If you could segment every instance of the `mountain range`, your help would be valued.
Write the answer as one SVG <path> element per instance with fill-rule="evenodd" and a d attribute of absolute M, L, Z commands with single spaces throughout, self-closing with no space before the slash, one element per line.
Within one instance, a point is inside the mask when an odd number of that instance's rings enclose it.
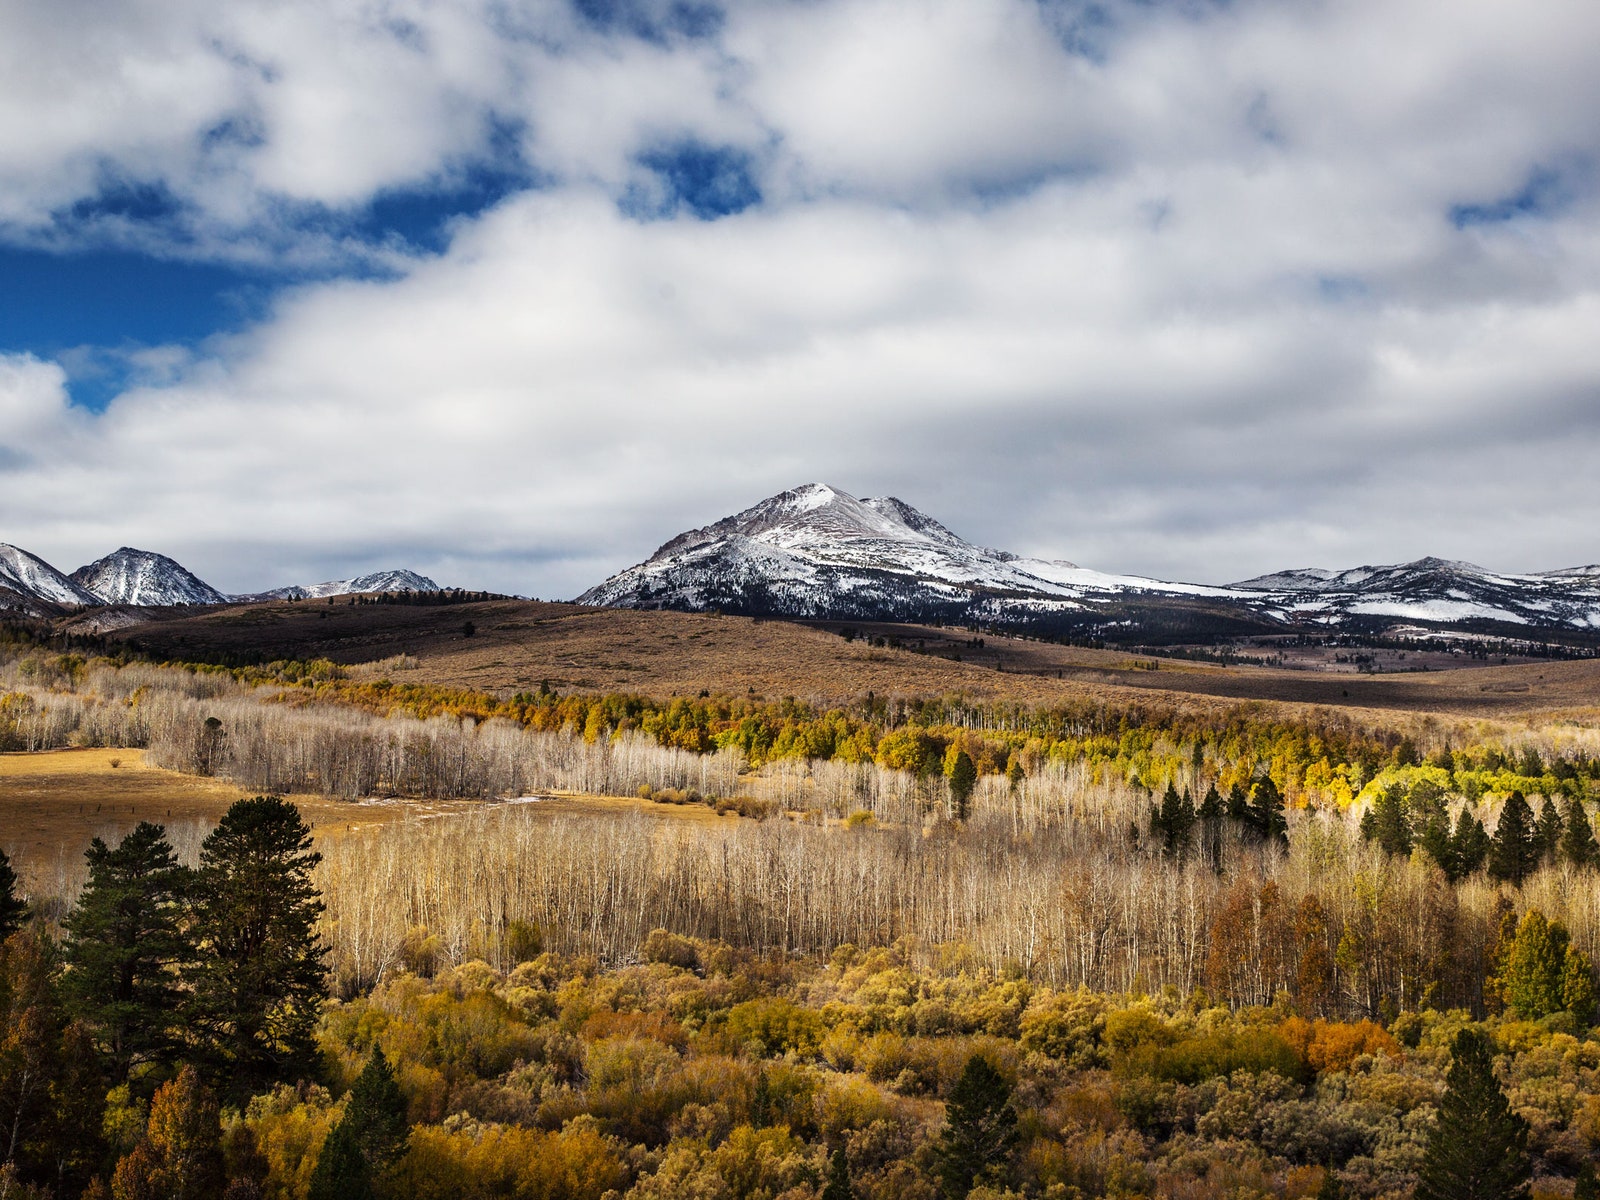
<path fill-rule="evenodd" d="M 1494 637 L 1600 642 L 1600 565 L 1530 574 L 1507 574 L 1441 558 L 1344 570 L 1294 568 L 1218 587 L 1099 572 L 1067 561 L 1026 557 L 969 543 L 936 520 L 894 496 L 858 498 L 825 484 L 810 484 L 775 495 L 741 512 L 671 539 L 645 560 L 578 596 L 577 604 L 735 613 L 786 618 L 979 624 L 1044 635 L 1155 643 L 1298 631 L 1378 636 L 1408 627 Z M 0 544 L 0 609 L 31 616 L 54 616 L 74 607 L 116 607 L 115 622 L 138 621 L 140 608 L 326 598 L 354 593 L 441 590 L 430 578 L 402 569 L 242 595 L 225 595 L 167 556 L 125 547 L 67 575 L 19 547 Z"/>
<path fill-rule="evenodd" d="M 115 606 L 134 608 L 221 604 L 278 599 L 308 599 L 367 592 L 436 592 L 442 589 L 433 580 L 409 570 L 398 569 L 310 585 L 293 585 L 251 595 L 227 595 L 205 582 L 170 557 L 126 546 L 67 575 L 27 550 L 0 543 L 0 609 L 28 616 L 51 616 L 68 607 Z"/>
<path fill-rule="evenodd" d="M 1337 572 L 1314 568 L 1288 570 L 1223 586 L 1196 585 L 1099 572 L 1066 561 L 1030 558 L 973 545 L 898 498 L 857 498 L 825 484 L 809 484 L 769 498 L 740 513 L 674 537 L 643 562 L 615 575 L 577 598 L 583 604 L 829 619 L 979 622 L 1042 632 L 1166 641 L 1239 633 L 1300 631 L 1382 633 L 1401 623 L 1514 636 L 1539 630 L 1600 634 L 1600 565 L 1534 574 L 1505 574 L 1438 558 Z"/>

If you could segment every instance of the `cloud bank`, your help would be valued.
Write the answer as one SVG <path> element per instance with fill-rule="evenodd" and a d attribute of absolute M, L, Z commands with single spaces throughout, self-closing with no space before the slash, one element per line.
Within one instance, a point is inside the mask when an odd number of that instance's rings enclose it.
<path fill-rule="evenodd" d="M 546 596 L 572 595 L 677 533 L 805 480 L 904 497 L 975 541 L 1120 571 L 1217 583 L 1287 566 L 1346 566 L 1436 553 L 1526 571 L 1599 560 L 1600 224 L 1594 173 L 1600 158 L 1600 12 L 1566 0 L 1517 11 L 1485 2 L 1073 4 L 1012 0 L 755 0 L 745 3 L 161 3 L 0 5 L 0 234 L 13 246 L 132 248 L 153 257 L 309 266 L 318 277 L 279 295 L 262 322 L 193 347 L 142 349 L 131 387 L 99 414 L 74 406 L 62 366 L 21 352 L 0 356 L 0 535 L 70 568 L 126 542 L 171 553 L 221 588 L 242 590 L 405 563 L 451 582 Z M 451 219 L 439 248 L 420 248 L 373 219 L 389 197 L 444 197 L 491 176 L 495 201 Z"/>

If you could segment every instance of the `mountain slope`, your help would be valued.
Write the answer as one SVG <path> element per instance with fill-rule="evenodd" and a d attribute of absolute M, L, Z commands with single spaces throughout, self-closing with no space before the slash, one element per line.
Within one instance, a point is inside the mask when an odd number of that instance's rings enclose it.
<path fill-rule="evenodd" d="M 122 548 L 72 573 L 72 580 L 106 604 L 141 606 L 202 605 L 226 603 L 228 598 L 168 556 L 127 547 Z"/>
<path fill-rule="evenodd" d="M 396 592 L 434 593 L 444 590 L 431 579 L 408 569 L 394 569 L 363 575 L 352 579 L 330 581 L 309 585 L 291 585 L 263 592 L 231 597 L 237 601 L 250 601 L 296 599 L 316 599 L 361 593 Z"/>
<path fill-rule="evenodd" d="M 102 602 L 97 597 L 42 559 L 14 545 L 0 544 L 0 590 L 8 594 L 0 598 L 0 608 L 10 608 L 31 613 L 38 611 L 31 602 L 42 602 L 49 605 L 96 605 Z"/>
<path fill-rule="evenodd" d="M 1600 629 L 1600 567 L 1577 568 L 1534 574 L 1500 574 L 1470 563 L 1427 557 L 1407 564 L 1362 567 L 1340 572 L 1317 569 L 1283 571 L 1232 585 L 1300 618 L 1345 625 L 1364 619 L 1394 618 L 1433 623 L 1480 621 L 1530 626 Z"/>
<path fill-rule="evenodd" d="M 893 619 L 959 618 L 970 614 L 1005 619 L 1094 612 L 1096 599 L 1150 595 L 1210 599 L 1229 597 L 1227 590 L 1102 574 L 1067 562 L 1032 559 L 972 545 L 903 501 L 892 497 L 859 499 L 828 485 L 810 484 L 776 495 L 738 514 L 672 539 L 643 563 L 622 572 L 578 597 L 580 603 L 640 608 L 723 609 L 794 616 Z"/>
<path fill-rule="evenodd" d="M 971 544 L 898 498 L 857 498 L 821 483 L 788 490 L 708 526 L 678 535 L 645 560 L 583 593 L 578 603 L 623 607 L 726 611 L 805 618 L 978 621 L 1055 633 L 1165 640 L 1302 629 L 1374 631 L 1401 621 L 1451 627 L 1525 626 L 1600 631 L 1600 568 L 1578 568 L 1539 575 L 1498 575 L 1467 564 L 1436 559 L 1342 572 L 1314 569 L 1285 571 L 1221 588 L 1101 573 L 1066 562 L 1027 558 Z"/>

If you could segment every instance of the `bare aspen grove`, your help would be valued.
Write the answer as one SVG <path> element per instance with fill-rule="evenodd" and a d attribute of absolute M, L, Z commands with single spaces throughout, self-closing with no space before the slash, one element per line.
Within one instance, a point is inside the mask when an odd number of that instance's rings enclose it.
<path fill-rule="evenodd" d="M 771 758 L 754 771 L 737 746 L 691 752 L 630 730 L 597 736 L 523 728 L 507 720 L 374 714 L 343 706 L 283 703 L 282 689 L 247 685 L 224 673 L 39 659 L 12 661 L 1 676 L 13 744 L 34 749 L 74 744 L 143 746 L 160 766 L 224 777 L 246 791 L 531 800 L 446 819 L 405 822 L 326 845 L 318 881 L 328 902 L 324 928 L 339 991 L 354 995 L 396 969 L 484 960 L 509 970 L 532 928 L 547 947 L 621 963 L 655 927 L 753 950 L 826 957 L 840 946 L 910 945 L 931 956 L 957 944 L 992 972 L 1011 970 L 1052 985 L 1112 992 L 1204 990 L 1233 1004 L 1270 1004 L 1278 994 L 1314 991 L 1317 1011 L 1371 1016 L 1434 1002 L 1481 1009 L 1484 960 L 1497 929 L 1500 885 L 1480 872 L 1452 883 L 1426 855 L 1395 856 L 1360 835 L 1361 805 L 1307 805 L 1287 812 L 1285 836 L 1267 837 L 1239 820 L 1198 821 L 1183 847 L 1162 841 L 1152 791 L 1102 763 L 1036 758 L 1027 773 L 982 775 L 959 822 L 943 775 L 835 759 Z M 709 828 L 605 815 L 543 815 L 536 798 L 551 791 L 740 798 L 747 810 L 781 816 Z M 1589 869 L 1548 854 L 1519 890 L 1572 932 L 1574 944 L 1593 957 L 1600 948 L 1600 905 Z M 1218 766 L 1182 752 L 1170 784 L 1198 798 Z M 1497 800 L 1451 798 L 1449 820 L 1472 808 L 1494 825 Z M 1583 734 L 1565 731 L 1559 745 L 1584 752 Z M 1548 735 L 1522 749 L 1559 753 Z"/>

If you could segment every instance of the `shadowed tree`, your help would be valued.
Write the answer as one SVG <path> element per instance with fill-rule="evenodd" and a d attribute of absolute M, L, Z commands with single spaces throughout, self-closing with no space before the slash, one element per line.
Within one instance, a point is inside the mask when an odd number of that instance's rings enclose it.
<path fill-rule="evenodd" d="M 1263 777 L 1253 788 L 1251 810 L 1251 822 L 1261 840 L 1286 842 L 1288 826 L 1285 814 L 1285 801 L 1277 786 L 1270 777 Z"/>
<path fill-rule="evenodd" d="M 1452 1048 L 1452 1064 L 1425 1155 L 1416 1192 L 1417 1200 L 1525 1200 L 1531 1168 L 1526 1151 L 1528 1125 L 1511 1108 L 1494 1074 L 1491 1045 L 1486 1034 L 1473 1028 L 1457 1033 Z"/>
<path fill-rule="evenodd" d="M 381 1048 L 375 1047 L 372 1057 L 354 1083 L 340 1121 L 329 1134 L 312 1177 L 309 1193 L 310 1200 L 364 1200 L 374 1194 L 374 1185 L 388 1167 L 403 1153 L 407 1137 L 406 1103 Z"/>
<path fill-rule="evenodd" d="M 851 1184 L 846 1156 L 845 1148 L 842 1144 L 835 1148 L 831 1156 L 826 1183 L 821 1196 L 821 1200 L 854 1200 L 854 1193 Z"/>
<path fill-rule="evenodd" d="M 178 968 L 193 955 L 182 927 L 187 873 L 178 863 L 160 825 L 142 822 L 113 849 L 95 837 L 86 853 L 90 876 L 75 908 L 65 921 L 66 937 L 62 952 L 70 969 L 64 980 L 70 1010 L 87 1022 L 102 1046 L 114 1081 L 124 1080 L 137 1063 L 171 1061 L 179 1044 L 181 1028 Z"/>
<path fill-rule="evenodd" d="M 1574 797 L 1569 800 L 1564 829 L 1561 841 L 1561 856 L 1571 864 L 1580 868 L 1594 866 L 1600 858 L 1600 845 L 1597 845 L 1592 826 L 1581 799 Z"/>
<path fill-rule="evenodd" d="M 1011 1085 L 985 1057 L 975 1054 L 969 1059 L 947 1102 L 945 1127 L 935 1148 L 938 1175 L 945 1195 L 953 1200 L 963 1199 L 977 1182 L 1004 1186 L 1010 1179 L 1013 1157 L 1019 1139 L 1017 1115 L 1011 1101 Z"/>
<path fill-rule="evenodd" d="M 1457 879 L 1468 877 L 1482 868 L 1491 851 L 1492 843 L 1481 821 L 1464 809 L 1458 818 L 1452 840 L 1451 851 Z"/>
<path fill-rule="evenodd" d="M 193 888 L 196 959 L 187 974 L 192 990 L 189 1017 L 209 1071 L 229 1099 L 241 1102 L 277 1083 L 313 1075 L 318 1057 L 313 1034 L 325 991 L 326 969 L 315 927 L 323 908 L 310 876 L 321 856 L 311 850 L 310 834 L 296 807 L 277 797 L 236 801 L 203 845 Z"/>
<path fill-rule="evenodd" d="M 1524 879 L 1538 866 L 1539 850 L 1535 840 L 1531 810 L 1521 792 L 1512 792 L 1505 803 L 1493 839 L 1493 845 L 1490 857 L 1490 872 L 1496 878 L 1520 887 Z"/>
<path fill-rule="evenodd" d="M 19 881 L 7 855 L 0 848 L 0 942 L 20 929 L 30 915 L 28 906 L 18 892 Z"/>
<path fill-rule="evenodd" d="M 1553 800 L 1546 799 L 1541 809 L 1534 833 L 1534 841 L 1541 862 L 1553 863 L 1559 853 L 1564 831 L 1564 823 L 1559 809 Z"/>
<path fill-rule="evenodd" d="M 969 801 L 977 781 L 978 775 L 975 763 L 965 750 L 952 745 L 946 755 L 943 770 L 948 782 L 956 819 L 966 820 Z"/>

